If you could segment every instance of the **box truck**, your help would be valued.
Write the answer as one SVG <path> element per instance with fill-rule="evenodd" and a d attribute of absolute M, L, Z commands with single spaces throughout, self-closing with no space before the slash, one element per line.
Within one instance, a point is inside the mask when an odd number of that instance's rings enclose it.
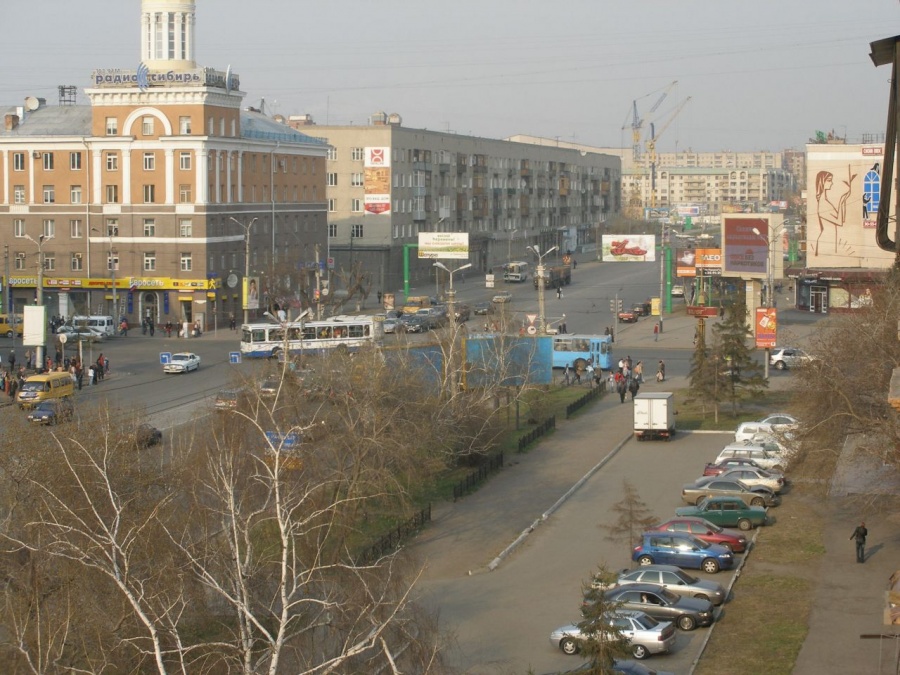
<path fill-rule="evenodd" d="M 675 432 L 674 394 L 670 392 L 649 392 L 647 393 L 639 393 L 634 399 L 634 433 L 637 440 L 654 439 L 664 439 L 668 441 Z"/>

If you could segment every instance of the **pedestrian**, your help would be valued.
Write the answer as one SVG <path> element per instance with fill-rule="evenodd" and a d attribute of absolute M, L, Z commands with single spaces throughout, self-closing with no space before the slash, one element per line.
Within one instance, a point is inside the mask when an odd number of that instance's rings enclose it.
<path fill-rule="evenodd" d="M 628 389 L 631 394 L 632 401 L 635 398 L 639 391 L 640 386 L 636 378 L 632 378 L 629 383 Z"/>
<path fill-rule="evenodd" d="M 104 379 L 105 361 L 102 353 L 97 357 L 95 372 L 97 381 L 101 381 Z"/>
<path fill-rule="evenodd" d="M 865 549 L 866 539 L 868 532 L 864 522 L 860 522 L 851 535 L 850 539 L 855 539 L 856 547 L 856 559 L 857 563 L 865 563 Z"/>
<path fill-rule="evenodd" d="M 78 390 L 82 390 L 84 373 L 81 363 L 80 362 L 75 365 L 75 371 L 76 379 L 78 387 Z"/>
<path fill-rule="evenodd" d="M 234 314 L 233 311 L 230 315 L 229 320 L 229 324 L 231 332 L 236 330 L 236 319 Z M 380 297 L 379 298 L 379 304 L 380 302 Z M 380 296 L 380 292 L 379 291 L 379 296 Z"/>
<path fill-rule="evenodd" d="M 567 325 L 564 319 L 560 324 L 560 326 L 559 330 L 560 334 L 566 334 L 567 332 Z"/>
<path fill-rule="evenodd" d="M 638 361 L 633 370 L 633 377 L 638 381 L 638 385 L 643 383 L 643 370 L 642 361 Z"/>
<path fill-rule="evenodd" d="M 558 299 L 562 299 L 563 296 L 561 286 L 558 286 L 557 289 L 557 297 Z"/>
<path fill-rule="evenodd" d="M 25 366 L 27 370 L 31 370 L 32 364 L 32 353 L 30 349 L 28 349 L 25 353 L 26 365 L 27 366 Z"/>
<path fill-rule="evenodd" d="M 11 377 L 8 383 L 8 393 L 10 399 L 15 399 L 18 386 L 18 382 L 16 378 Z"/>
<path fill-rule="evenodd" d="M 95 369 L 93 365 L 91 365 L 88 370 L 88 385 L 91 386 L 96 384 L 96 378 Z"/>
<path fill-rule="evenodd" d="M 573 370 L 573 374 L 574 378 L 573 383 L 576 384 L 581 384 L 581 370 L 576 366 Z"/>
<path fill-rule="evenodd" d="M 381 291 L 379 290 L 377 293 L 377 301 L 379 304 L 379 306 L 382 302 L 382 298 L 383 296 Z"/>
<path fill-rule="evenodd" d="M 10 365 L 10 372 L 13 372 L 15 369 L 16 357 L 15 350 L 13 349 L 9 352 L 8 361 Z"/>
<path fill-rule="evenodd" d="M 628 389 L 627 380 L 622 376 L 617 383 L 617 390 L 619 394 L 621 403 L 625 403 L 625 399 Z"/>
<path fill-rule="evenodd" d="M 155 334 L 155 322 L 152 318 L 148 318 L 150 335 L 152 338 Z"/>
<path fill-rule="evenodd" d="M 654 336 L 654 341 L 658 341 L 659 329 L 659 323 L 655 321 L 653 330 Z"/>
<path fill-rule="evenodd" d="M 663 360 L 659 360 L 657 373 L 656 378 L 659 383 L 665 381 L 665 364 Z"/>
<path fill-rule="evenodd" d="M 110 370 L 110 361 L 108 357 L 104 357 L 103 364 L 103 366 L 104 374 L 108 374 Z"/>
<path fill-rule="evenodd" d="M 570 376 L 571 378 L 570 369 L 570 364 L 567 363 L 565 367 L 564 376 L 564 381 L 567 386 L 570 384 Z"/>
<path fill-rule="evenodd" d="M 573 260 L 573 270 L 576 269 L 577 269 L 577 260 Z"/>
<path fill-rule="evenodd" d="M 623 371 L 625 367 L 625 360 L 620 358 L 618 362 L 618 372 L 619 374 L 623 373 Z"/>

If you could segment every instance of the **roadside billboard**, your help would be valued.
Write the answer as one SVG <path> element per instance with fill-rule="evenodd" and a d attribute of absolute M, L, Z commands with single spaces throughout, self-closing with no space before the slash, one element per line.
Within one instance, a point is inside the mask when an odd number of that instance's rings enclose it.
<path fill-rule="evenodd" d="M 732 217 L 723 217 L 722 231 L 723 253 L 723 274 L 727 276 L 737 276 L 749 279 L 764 279 L 767 275 L 769 220 L 762 217 Z"/>
<path fill-rule="evenodd" d="M 692 277 L 696 276 L 696 250 L 688 248 L 679 248 L 676 252 L 676 277 Z"/>
<path fill-rule="evenodd" d="M 771 348 L 776 346 L 777 334 L 777 310 L 774 308 L 756 308 L 756 348 Z"/>
<path fill-rule="evenodd" d="M 702 249 L 695 249 L 696 259 L 695 264 L 698 276 L 718 276 L 722 274 L 722 258 L 721 249 L 717 248 L 706 248 Z"/>
<path fill-rule="evenodd" d="M 418 234 L 418 259 L 446 259 L 469 260 L 469 234 L 457 232 L 448 233 L 436 232 L 428 232 Z"/>
<path fill-rule="evenodd" d="M 601 241 L 602 249 L 602 262 L 632 262 L 655 261 L 656 235 L 636 234 L 613 234 L 611 235 L 602 235 Z"/>
<path fill-rule="evenodd" d="M 377 215 L 390 214 L 391 210 L 391 147 L 365 147 L 364 152 L 364 215 Z"/>

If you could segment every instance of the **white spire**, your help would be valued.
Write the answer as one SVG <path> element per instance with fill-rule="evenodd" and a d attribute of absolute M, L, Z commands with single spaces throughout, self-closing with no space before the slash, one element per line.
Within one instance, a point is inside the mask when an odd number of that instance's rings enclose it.
<path fill-rule="evenodd" d="M 196 67 L 194 59 L 194 42 L 195 4 L 194 0 L 142 0 L 141 37 L 141 61 L 152 69 L 188 70 Z"/>

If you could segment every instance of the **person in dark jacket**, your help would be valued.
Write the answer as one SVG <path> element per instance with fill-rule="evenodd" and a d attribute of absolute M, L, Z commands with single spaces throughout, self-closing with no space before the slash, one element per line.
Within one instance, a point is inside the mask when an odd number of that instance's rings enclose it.
<path fill-rule="evenodd" d="M 865 563 L 865 549 L 866 539 L 868 532 L 864 522 L 861 522 L 855 529 L 851 535 L 850 539 L 855 539 L 856 547 L 856 553 L 857 563 Z"/>
<path fill-rule="evenodd" d="M 621 403 L 625 403 L 625 398 L 628 391 L 628 385 L 627 380 L 623 377 L 617 379 L 617 390 L 619 394 Z"/>

